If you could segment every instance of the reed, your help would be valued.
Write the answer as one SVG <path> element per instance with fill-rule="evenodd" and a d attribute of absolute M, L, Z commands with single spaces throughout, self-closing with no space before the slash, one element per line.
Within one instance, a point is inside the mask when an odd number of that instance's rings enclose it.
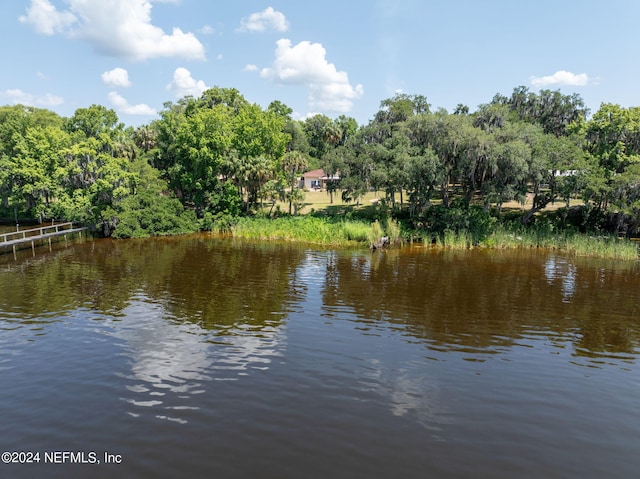
<path fill-rule="evenodd" d="M 475 246 L 494 249 L 539 248 L 559 251 L 573 255 L 628 260 L 638 260 L 638 247 L 634 242 L 613 237 L 590 235 L 555 230 L 546 224 L 527 228 L 520 226 L 499 225 L 484 239 L 479 242 L 475 241 L 472 232 L 465 230 L 455 231 L 447 229 L 442 235 L 424 234 L 422 241 L 426 244 L 430 244 L 435 236 L 436 246 L 452 250 L 464 250 Z M 232 228 L 232 235 L 237 238 L 263 240 L 276 240 L 309 243 L 332 246 L 360 246 L 377 244 L 383 236 L 388 236 L 392 243 L 400 242 L 403 235 L 400 225 L 394 220 L 377 221 L 372 222 L 350 219 L 326 217 L 307 216 L 271 218 L 241 218 Z"/>
<path fill-rule="evenodd" d="M 590 256 L 626 260 L 634 260 L 638 259 L 638 249 L 637 245 L 628 240 L 615 237 L 604 237 L 580 235 L 573 235 L 567 238 L 565 246 L 566 251 L 577 256 Z"/>
<path fill-rule="evenodd" d="M 368 223 L 351 220 L 332 221 L 328 219 L 309 216 L 300 216 L 298 217 L 284 217 L 272 219 L 264 218 L 241 218 L 232 229 L 232 235 L 237 238 L 250 239 L 290 241 L 339 246 L 357 245 L 368 242 L 370 226 Z"/>
<path fill-rule="evenodd" d="M 485 240 L 480 245 L 484 247 L 502 249 L 525 248 L 541 248 L 560 251 L 578 256 L 585 256 L 618 259 L 633 260 L 638 259 L 638 246 L 631 241 L 609 236 L 603 236 L 589 235 L 571 232 L 559 232 L 543 227 L 527 229 L 523 228 L 511 228 L 500 226 Z"/>
<path fill-rule="evenodd" d="M 462 250 L 471 248 L 471 234 L 467 231 L 463 230 L 456 232 L 448 229 L 444 231 L 443 238 L 438 240 L 438 244 L 448 249 Z"/>
<path fill-rule="evenodd" d="M 391 218 L 387 218 L 384 224 L 384 228 L 386 236 L 388 236 L 392 244 L 404 243 L 404 240 L 402 228 L 399 222 Z"/>
<path fill-rule="evenodd" d="M 368 240 L 371 246 L 372 245 L 376 244 L 381 240 L 383 236 L 385 236 L 383 227 L 377 219 L 376 221 L 372 223 L 369 229 L 368 234 Z"/>

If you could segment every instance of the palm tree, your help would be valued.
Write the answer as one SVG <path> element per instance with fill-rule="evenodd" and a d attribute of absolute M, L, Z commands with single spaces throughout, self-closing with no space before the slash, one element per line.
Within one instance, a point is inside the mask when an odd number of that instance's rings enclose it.
<path fill-rule="evenodd" d="M 335 122 L 330 122 L 332 123 L 327 124 L 322 133 L 322 137 L 324 142 L 328 144 L 332 147 L 334 147 L 340 143 L 343 137 L 343 133 L 341 129 Z"/>
<path fill-rule="evenodd" d="M 148 126 L 144 125 L 135 130 L 134 136 L 134 140 L 137 146 L 145 152 L 145 153 L 157 146 L 157 136 L 155 130 L 154 130 Z"/>
<path fill-rule="evenodd" d="M 307 163 L 306 156 L 299 151 L 291 151 L 286 153 L 285 154 L 283 160 L 283 167 L 285 171 L 291 173 L 291 193 L 295 188 L 295 183 L 296 173 L 302 171 L 307 167 Z M 289 214 L 292 214 L 292 197 L 290 194 L 289 199 Z"/>

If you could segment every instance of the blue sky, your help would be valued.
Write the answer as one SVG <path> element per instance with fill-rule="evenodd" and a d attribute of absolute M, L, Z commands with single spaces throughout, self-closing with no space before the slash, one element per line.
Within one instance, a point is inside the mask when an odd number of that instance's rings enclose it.
<path fill-rule="evenodd" d="M 22 103 L 53 110 L 68 117 L 77 109 L 97 103 L 116 110 L 122 122 L 135 126 L 153 121 L 165 103 L 213 86 L 237 88 L 249 101 L 265 106 L 277 99 L 291 107 L 299 120 L 313 113 L 323 113 L 333 118 L 343 114 L 355 117 L 360 124 L 368 123 L 378 109 L 381 101 L 399 91 L 426 96 L 433 109 L 442 107 L 452 111 L 459 102 L 468 105 L 472 111 L 498 93 L 509 95 L 515 86 L 524 85 L 535 91 L 545 88 L 580 94 L 593 114 L 603 102 L 617 103 L 624 107 L 640 105 L 640 44 L 637 23 L 640 18 L 640 3 L 636 0 L 538 0 L 530 3 L 511 0 L 325 0 L 321 2 L 240 0 L 224 2 L 199 0 L 0 0 L 0 26 L 4 40 L 0 49 L 0 104 Z"/>

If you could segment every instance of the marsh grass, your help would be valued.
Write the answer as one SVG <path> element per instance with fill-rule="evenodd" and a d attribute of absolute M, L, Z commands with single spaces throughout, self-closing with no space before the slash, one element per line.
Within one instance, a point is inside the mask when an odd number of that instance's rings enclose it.
<path fill-rule="evenodd" d="M 384 230 L 382 226 L 378 220 L 377 220 L 372 223 L 368 232 L 368 240 L 370 245 L 374 245 L 380 241 L 384 235 Z"/>
<path fill-rule="evenodd" d="M 293 241 L 327 245 L 340 246 L 359 245 L 368 241 L 370 227 L 368 223 L 351 220 L 334 221 L 327 219 L 308 216 L 300 216 L 296 217 L 284 217 L 272 219 L 264 218 L 241 218 L 232 229 L 232 235 L 237 238 L 250 239 Z"/>
<path fill-rule="evenodd" d="M 500 225 L 480 246 L 484 247 L 502 249 L 527 248 L 541 248 L 560 251 L 578 256 L 631 260 L 638 260 L 638 246 L 632 241 L 625 239 L 620 239 L 614 236 L 605 236 L 591 235 L 569 232 L 556 232 L 543 228 L 522 229 L 518 228 L 510 229 Z"/>
<path fill-rule="evenodd" d="M 390 242 L 393 244 L 404 243 L 404 236 L 402 227 L 399 222 L 391 218 L 386 218 L 384 226 L 386 236 L 390 237 Z"/>
<path fill-rule="evenodd" d="M 638 260 L 638 246 L 634 243 L 626 239 L 620 239 L 616 237 L 600 237 L 580 235 L 574 235 L 567 239 L 565 247 L 567 252 L 580 256 L 593 256 L 607 258 L 626 260 Z"/>
<path fill-rule="evenodd" d="M 232 227 L 231 232 L 234 237 L 246 239 L 279 240 L 311 243 L 325 245 L 342 246 L 371 245 L 380 241 L 383 236 L 389 236 L 391 243 L 398 244 L 402 242 L 403 234 L 400 224 L 396 221 L 391 219 L 381 222 L 377 220 L 373 222 L 362 220 L 327 217 L 318 217 L 307 215 L 292 217 L 266 218 L 255 217 L 251 218 L 243 217 Z"/>
<path fill-rule="evenodd" d="M 444 232 L 442 236 L 436 236 L 436 245 L 447 249 L 462 250 L 471 248 L 472 244 L 470 232 L 464 231 L 458 231 L 458 232 L 447 229 Z"/>
<path fill-rule="evenodd" d="M 443 233 L 423 232 L 421 238 L 423 243 L 451 250 L 464 250 L 478 247 L 496 249 L 537 248 L 559 251 L 576 256 L 608 258 L 619 260 L 638 260 L 638 247 L 634 242 L 610 236 L 587 235 L 570 231 L 558 230 L 545 223 L 525 228 L 516 224 L 495 225 L 481 241 L 473 231 L 445 229 Z M 388 236 L 392 244 L 401 243 L 403 238 L 409 235 L 396 220 L 389 218 L 374 221 L 341 217 L 304 215 L 292 217 L 288 216 L 276 218 L 241 218 L 232 228 L 232 235 L 237 238 L 263 240 L 275 240 L 310 243 L 331 246 L 370 246 L 378 243 L 383 236 Z"/>

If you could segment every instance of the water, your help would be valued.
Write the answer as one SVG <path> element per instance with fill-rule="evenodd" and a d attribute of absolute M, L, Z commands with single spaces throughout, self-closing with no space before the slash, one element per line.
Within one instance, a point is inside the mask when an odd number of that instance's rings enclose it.
<path fill-rule="evenodd" d="M 543 252 L 442 252 L 414 247 L 382 252 L 324 250 L 292 245 L 242 243 L 202 235 L 177 238 L 126 241 L 86 240 L 39 251 L 0 255 L 0 451 L 40 452 L 39 463 L 0 465 L 0 477 L 59 477 L 374 478 L 473 477 L 634 478 L 640 468 L 640 270 L 635 263 L 584 260 Z"/>

